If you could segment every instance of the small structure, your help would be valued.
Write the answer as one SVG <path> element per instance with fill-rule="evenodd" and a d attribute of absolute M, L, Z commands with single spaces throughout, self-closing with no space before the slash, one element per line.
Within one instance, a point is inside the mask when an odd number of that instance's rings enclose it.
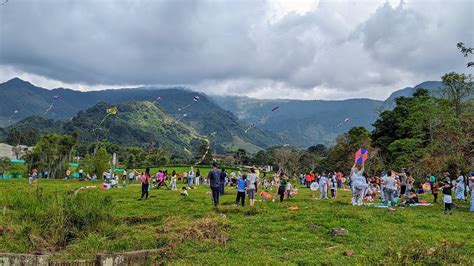
<path fill-rule="evenodd" d="M 11 160 L 19 159 L 29 151 L 33 151 L 33 147 L 31 147 L 23 145 L 12 146 L 4 143 L 0 143 L 0 157 L 5 157 Z"/>

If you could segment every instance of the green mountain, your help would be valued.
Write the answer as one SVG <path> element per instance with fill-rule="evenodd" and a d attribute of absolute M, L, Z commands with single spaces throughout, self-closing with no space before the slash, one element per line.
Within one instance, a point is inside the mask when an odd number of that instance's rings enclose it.
<path fill-rule="evenodd" d="M 280 138 L 290 145 L 298 147 L 306 147 L 320 143 L 327 145 L 333 144 L 337 136 L 345 132 L 352 127 L 357 126 L 363 126 L 367 128 L 371 128 L 371 124 L 377 119 L 378 112 L 383 103 L 382 101 L 367 99 L 354 99 L 339 101 L 301 100 L 259 100 L 246 97 L 233 97 L 213 96 L 214 101 L 222 107 L 234 111 L 238 118 L 250 124 L 256 121 L 259 128 L 276 133 Z M 279 108 L 273 112 L 272 110 L 277 107 Z"/>
<path fill-rule="evenodd" d="M 71 120 L 80 122 L 85 119 L 82 111 L 88 108 L 93 108 L 85 112 L 88 115 L 93 115 L 95 108 L 102 108 L 93 105 L 102 102 L 112 105 L 121 105 L 121 103 L 133 101 L 148 101 L 158 106 L 160 111 L 171 119 L 179 120 L 177 124 L 181 124 L 191 128 L 198 134 L 205 135 L 215 132 L 216 152 L 222 153 L 240 148 L 244 148 L 253 153 L 261 149 L 284 143 L 273 133 L 258 129 L 245 133 L 246 126 L 242 124 L 234 114 L 218 106 L 205 95 L 179 87 L 162 89 L 151 87 L 84 92 L 75 91 L 67 89 L 57 89 L 49 90 L 35 86 L 29 83 L 16 78 L 7 82 L 0 84 L 0 95 L 6 104 L 0 106 L 0 120 L 10 128 L 13 122 L 20 121 L 16 124 L 31 123 L 21 119 L 34 115 L 57 120 Z M 144 143 L 150 141 L 141 135 L 131 142 Z M 91 121 L 83 121 L 85 128 L 91 129 L 86 123 L 98 123 L 97 117 Z M 75 129 L 70 123 L 66 123 L 66 132 L 71 132 Z M 18 112 L 13 118 L 11 123 L 7 123 L 16 109 Z M 133 121 L 126 121 L 131 125 L 138 127 L 142 125 L 135 125 Z M 136 129 L 130 128 L 125 133 L 135 132 Z M 53 102 L 54 104 L 50 111 L 44 114 Z M 59 100 L 53 100 L 55 95 L 61 96 Z M 123 134 L 122 138 L 130 140 L 127 136 Z M 123 124 L 113 125 L 122 128 Z M 130 115 L 129 120 L 137 117 Z M 170 129 L 168 134 L 175 134 Z M 8 128 L 3 134 L 8 134 Z"/>
<path fill-rule="evenodd" d="M 193 142 L 202 142 L 202 138 L 193 128 L 181 123 L 176 123 L 176 120 L 165 114 L 162 109 L 150 102 L 129 102 L 116 105 L 117 110 L 116 114 L 107 114 L 106 109 L 114 107 L 109 104 L 103 103 L 99 103 L 85 111 L 80 111 L 72 120 L 65 122 L 63 127 L 64 133 L 71 134 L 75 132 L 79 133 L 79 140 L 84 143 L 91 143 L 98 140 L 103 141 L 131 146 L 153 146 L 162 148 L 169 151 L 173 154 L 182 154 L 184 148 L 190 149 Z"/>
<path fill-rule="evenodd" d="M 137 146 L 162 148 L 179 157 L 184 157 L 191 151 L 196 151 L 200 145 L 205 144 L 204 136 L 199 133 L 193 126 L 202 131 L 215 129 L 221 126 L 220 131 L 212 131 L 211 146 L 214 152 L 223 153 L 244 147 L 251 152 L 256 152 L 266 146 L 265 142 L 258 141 L 267 138 L 269 142 L 272 137 L 261 130 L 256 131 L 248 136 L 240 136 L 238 131 L 243 131 L 239 123 L 232 124 L 232 116 L 227 119 L 228 124 L 222 125 L 214 122 L 220 122 L 220 119 L 208 118 L 208 127 L 204 128 L 196 122 L 190 123 L 184 123 L 184 117 L 175 118 L 165 113 L 164 109 L 158 104 L 147 101 L 133 101 L 113 105 L 101 102 L 85 111 L 79 111 L 77 115 L 67 121 L 59 121 L 41 116 L 32 116 L 4 129 L 4 141 L 13 144 L 20 144 L 33 145 L 42 134 L 52 133 L 67 134 L 77 133 L 81 143 L 93 143 L 97 141 L 103 141 L 130 146 Z M 117 107 L 117 114 L 107 114 L 107 109 Z M 251 137 L 255 138 L 256 142 L 251 142 Z M 196 117 L 191 121 L 197 121 Z"/>
<path fill-rule="evenodd" d="M 274 133 L 287 143 L 297 147 L 306 147 L 317 144 L 333 145 L 337 136 L 348 131 L 351 127 L 362 126 L 371 129 L 380 112 L 387 109 L 392 109 L 395 105 L 395 98 L 403 96 L 410 98 L 417 88 L 424 88 L 430 90 L 432 94 L 438 95 L 442 83 L 438 81 L 427 81 L 412 87 L 408 87 L 394 92 L 384 101 L 369 99 L 352 99 L 337 101 L 307 100 L 287 100 L 283 99 L 271 100 L 262 100 L 245 97 L 225 96 L 213 96 L 213 100 L 221 107 L 232 112 L 240 119 L 249 124 L 257 122 L 258 127 Z M 279 107 L 277 111 L 271 111 L 274 107 Z"/>
<path fill-rule="evenodd" d="M 426 82 L 394 92 L 386 101 L 380 101 L 368 99 L 352 99 L 340 101 L 300 100 L 261 100 L 244 97 L 215 96 L 211 98 L 201 93 L 194 92 L 182 87 L 159 88 L 153 87 L 144 87 L 83 92 L 61 88 L 49 90 L 35 86 L 28 82 L 16 78 L 0 84 L 0 97 L 2 101 L 0 108 L 0 126 L 7 126 L 33 115 L 38 115 L 57 120 L 68 120 L 75 116 L 79 111 L 83 111 L 101 102 L 113 105 L 131 101 L 148 101 L 158 105 L 163 113 L 191 127 L 202 136 L 216 131 L 216 149 L 219 153 L 243 147 L 252 153 L 260 149 L 276 145 L 287 144 L 297 147 L 305 147 L 321 143 L 327 145 L 334 144 L 336 136 L 355 126 L 363 126 L 370 129 L 380 111 L 393 108 L 395 98 L 401 96 L 410 96 L 416 88 L 423 87 L 435 92 L 441 84 L 435 81 Z M 270 111 L 278 105 L 278 111 Z M 50 112 L 44 113 L 53 104 Z M 58 100 L 53 99 L 55 95 L 60 96 Z M 246 131 L 254 122 L 255 126 Z M 9 133 L 4 130 L 3 136 Z M 194 97 L 200 98 L 194 102 Z"/>

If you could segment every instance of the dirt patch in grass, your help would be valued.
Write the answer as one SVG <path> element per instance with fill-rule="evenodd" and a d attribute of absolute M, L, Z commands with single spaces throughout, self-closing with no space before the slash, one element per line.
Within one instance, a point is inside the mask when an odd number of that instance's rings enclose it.
<path fill-rule="evenodd" d="M 11 226 L 6 224 L 2 224 L 1 226 L 0 224 L 0 236 L 7 236 L 15 234 L 15 229 Z"/>
<path fill-rule="evenodd" d="M 167 219 L 164 225 L 156 228 L 156 239 L 157 247 L 163 251 L 160 254 L 155 260 L 163 262 L 166 260 L 176 258 L 175 250 L 178 245 L 186 241 L 203 242 L 209 242 L 225 246 L 230 239 L 229 235 L 230 227 L 229 222 L 223 216 L 211 216 L 209 217 L 202 218 L 195 220 L 191 220 L 181 217 L 172 217 Z"/>

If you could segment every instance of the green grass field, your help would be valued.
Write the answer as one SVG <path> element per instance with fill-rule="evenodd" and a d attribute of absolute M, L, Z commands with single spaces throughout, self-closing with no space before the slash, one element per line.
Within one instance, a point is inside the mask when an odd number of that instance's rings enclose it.
<path fill-rule="evenodd" d="M 30 252 L 53 253 L 57 259 L 93 258 L 97 252 L 117 252 L 158 248 L 164 250 L 155 260 L 173 264 L 351 264 L 398 264 L 407 263 L 430 264 L 453 264 L 473 265 L 474 241 L 472 237 L 474 230 L 474 214 L 468 212 L 468 204 L 464 203 L 457 207 L 452 215 L 444 216 L 442 204 L 426 207 L 397 208 L 396 212 L 389 212 L 385 209 L 372 207 L 354 207 L 350 205 L 350 192 L 340 191 L 337 200 L 313 200 L 308 189 L 301 189 L 296 197 L 282 203 L 257 201 L 255 208 L 234 206 L 236 189 L 227 189 L 227 193 L 221 200 L 221 206 L 215 211 L 206 187 L 189 191 L 189 197 L 180 196 L 179 191 L 161 190 L 151 190 L 149 200 L 139 202 L 140 185 L 134 184 L 122 189 L 115 189 L 104 191 L 99 189 L 83 190 L 74 195 L 73 190 L 86 185 L 96 185 L 100 183 L 57 180 L 42 180 L 36 185 L 28 185 L 26 179 L 0 181 L 0 206 L 6 206 L 5 214 L 0 216 L 0 252 Z M 345 228 L 349 232 L 347 236 L 331 236 L 331 228 Z M 299 206 L 298 210 L 288 210 L 287 206 Z M 352 250 L 353 256 L 343 255 Z"/>

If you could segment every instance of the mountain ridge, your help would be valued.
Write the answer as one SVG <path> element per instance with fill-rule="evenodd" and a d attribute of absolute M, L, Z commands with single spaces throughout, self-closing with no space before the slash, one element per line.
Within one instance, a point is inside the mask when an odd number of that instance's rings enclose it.
<path fill-rule="evenodd" d="M 130 101 L 150 101 L 161 105 L 166 114 L 177 119 L 185 114 L 187 122 L 201 134 L 205 135 L 217 130 L 222 130 L 226 132 L 220 142 L 227 143 L 228 147 L 239 148 L 230 143 L 242 141 L 262 147 L 285 143 L 297 147 L 305 147 L 321 143 L 327 145 L 332 145 L 336 137 L 354 126 L 363 126 L 370 129 L 377 116 L 381 111 L 392 108 L 395 97 L 404 96 L 410 96 L 419 87 L 428 87 L 431 91 L 442 85 L 439 81 L 429 81 L 393 92 L 385 101 L 375 100 L 367 98 L 359 98 L 340 100 L 303 100 L 281 99 L 256 99 L 245 96 L 215 96 L 193 91 L 187 87 L 179 86 L 162 87 L 146 86 L 131 88 L 110 89 L 84 92 L 66 88 L 49 89 L 38 87 L 31 83 L 18 78 L 14 78 L 6 82 L 0 84 L 0 97 L 6 100 L 5 104 L 0 106 L 0 125 L 6 126 L 13 114 L 13 122 L 17 122 L 31 115 L 41 115 L 57 120 L 63 120 L 73 118 L 79 111 L 83 111 L 100 102 L 115 104 Z M 52 103 L 53 107 L 45 116 L 44 112 Z M 194 96 L 200 97 L 200 101 L 196 103 L 192 100 Z M 57 94 L 62 98 L 56 101 L 51 98 Z M 279 110 L 271 112 L 275 106 L 279 106 Z M 191 105 L 181 111 L 180 107 Z M 16 115 L 13 111 L 18 110 Z"/>

